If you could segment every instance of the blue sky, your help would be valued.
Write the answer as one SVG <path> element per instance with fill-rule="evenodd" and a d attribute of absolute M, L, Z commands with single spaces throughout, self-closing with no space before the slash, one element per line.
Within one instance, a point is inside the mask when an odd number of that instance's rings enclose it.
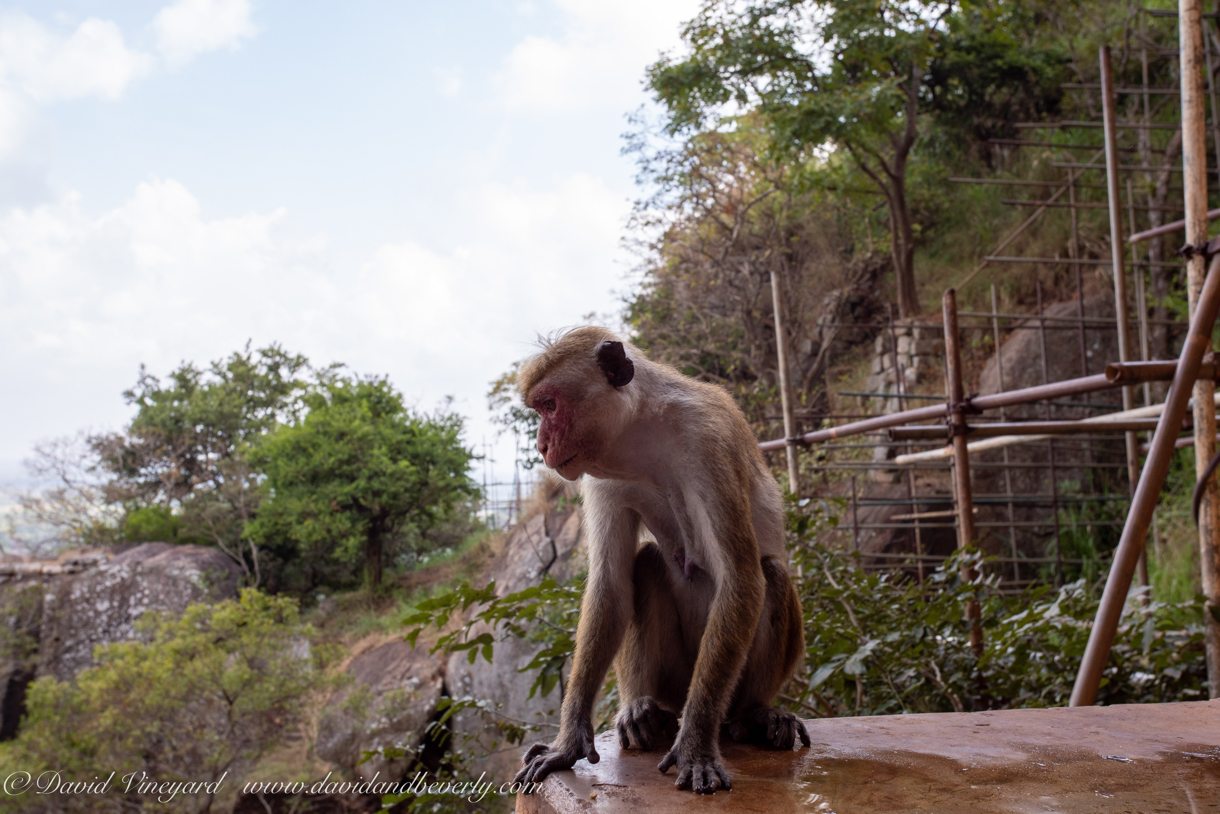
<path fill-rule="evenodd" d="M 244 346 L 277 341 L 319 363 L 343 361 L 357 372 L 387 374 L 415 405 L 430 410 L 449 395 L 468 420 L 470 442 L 491 439 L 484 396 L 489 382 L 530 351 L 533 337 L 593 313 L 617 315 L 633 259 L 620 247 L 634 189 L 632 159 L 620 155 L 627 114 L 649 100 L 641 84 L 646 65 L 679 44 L 680 24 L 697 11 L 697 0 L 536 0 L 532 2 L 282 2 L 247 0 L 0 2 L 0 326 L 3 433 L 0 437 L 0 484 L 16 482 L 34 442 L 76 432 L 119 428 L 131 415 L 119 394 L 135 382 L 141 362 L 162 375 L 184 360 L 207 362 Z M 511 459 L 511 445 L 501 444 L 498 457 Z"/>

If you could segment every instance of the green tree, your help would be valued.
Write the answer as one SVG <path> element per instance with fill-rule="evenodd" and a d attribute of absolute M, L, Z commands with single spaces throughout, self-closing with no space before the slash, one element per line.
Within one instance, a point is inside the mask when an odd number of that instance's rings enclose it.
<path fill-rule="evenodd" d="M 755 0 L 746 3 L 712 0 L 682 31 L 690 53 L 680 58 L 663 58 L 649 69 L 649 83 L 668 113 L 667 128 L 671 134 L 688 134 L 710 128 L 735 129 L 736 117 L 725 115 L 729 105 L 764 114 L 771 126 L 775 146 L 784 153 L 834 155 L 839 148 L 885 198 L 889 215 L 891 248 L 901 316 L 920 312 L 913 264 L 916 235 L 908 197 L 907 176 L 926 113 L 942 113 L 946 125 L 1010 119 L 1019 110 L 1037 110 L 1046 100 L 1055 98 L 1062 59 L 1029 36 L 1041 21 L 1035 4 L 987 0 L 981 2 L 930 0 Z"/>
<path fill-rule="evenodd" d="M 462 417 L 448 412 L 426 417 L 407 408 L 388 382 L 380 378 L 353 379 L 337 378 L 304 399 L 310 411 L 298 422 L 280 427 L 258 444 L 259 469 L 265 473 L 264 496 L 258 516 L 246 525 L 251 538 L 300 558 L 308 573 L 300 576 L 313 585 L 327 580 L 326 570 L 338 563 L 351 565 L 362 562 L 367 584 L 379 587 L 386 559 L 414 535 L 417 539 L 464 499 L 478 492 L 468 473 L 473 453 L 461 444 Z"/>
<path fill-rule="evenodd" d="M 157 615 L 140 620 L 144 640 L 106 645 L 98 650 L 99 663 L 67 683 L 46 676 L 29 685 L 27 715 L 16 739 L 0 745 L 0 772 L 7 777 L 20 770 L 48 782 L 44 772 L 58 771 L 65 782 L 89 781 L 116 773 L 105 794 L 33 793 L 32 789 L 10 796 L 0 792 L 5 811 L 126 811 L 147 809 L 198 812 L 210 810 L 220 778 L 229 789 L 240 788 L 241 775 L 285 736 L 295 733 L 303 721 L 309 694 L 330 684 L 325 668 L 337 655 L 332 647 L 309 645 L 312 629 L 300 623 L 296 601 L 246 589 L 237 600 L 190 605 L 180 619 Z M 210 784 L 182 789 L 166 804 L 168 795 L 135 791 L 142 779 L 162 783 Z M 127 774 L 135 781 L 125 794 Z"/>
<path fill-rule="evenodd" d="M 202 369 L 191 363 L 184 363 L 163 382 L 143 368 L 136 386 L 122 395 L 138 412 L 126 431 L 92 438 L 92 445 L 110 479 L 105 488 L 107 501 L 127 507 L 129 517 L 124 525 L 146 540 L 152 515 L 146 510 L 154 507 L 163 515 L 172 509 L 174 517 L 161 525 L 176 528 L 178 539 L 204 539 L 218 546 L 243 567 L 254 585 L 262 581 L 258 547 L 243 533 L 243 526 L 256 514 L 260 497 L 259 474 L 248 458 L 251 445 L 281 423 L 298 419 L 304 408 L 303 396 L 314 384 L 307 359 L 274 345 L 257 350 L 245 349 Z M 332 375 L 328 368 L 320 378 Z"/>
<path fill-rule="evenodd" d="M 779 379 L 771 275 L 778 277 L 791 380 L 799 408 L 814 408 L 825 379 L 825 369 L 852 291 L 871 288 L 882 262 L 851 262 L 850 225 L 842 223 L 844 210 L 814 182 L 825 176 L 799 160 L 782 161 L 769 154 L 767 126 L 760 115 L 738 117 L 736 130 L 695 133 L 677 144 L 655 147 L 643 133 L 631 147 L 639 158 L 640 180 L 654 193 L 635 205 L 632 224 L 640 237 L 640 284 L 627 300 L 625 318 L 635 331 L 634 341 L 656 359 L 676 365 L 683 373 L 726 386 L 749 418 L 761 431 L 778 398 Z M 862 309 L 855 309 L 861 322 L 868 318 Z"/>

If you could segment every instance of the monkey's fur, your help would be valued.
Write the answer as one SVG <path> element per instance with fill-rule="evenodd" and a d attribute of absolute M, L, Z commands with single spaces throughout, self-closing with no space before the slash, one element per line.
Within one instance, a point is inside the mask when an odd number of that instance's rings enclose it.
<path fill-rule="evenodd" d="M 732 787 L 717 745 L 722 724 L 735 739 L 790 749 L 798 739 L 808 747 L 809 737 L 796 715 L 769 707 L 804 652 L 801 608 L 785 566 L 783 500 L 741 412 L 725 391 L 648 360 L 640 351 L 600 327 L 573 329 L 548 342 L 519 371 L 518 386 L 525 404 L 541 414 L 538 447 L 547 465 L 568 480 L 580 479 L 588 541 L 589 570 L 559 734 L 552 744 L 535 744 L 526 753 L 517 781 L 536 781 L 583 758 L 597 762 L 591 718 L 595 696 L 613 659 L 621 707 L 615 726 L 623 748 L 653 749 L 677 733 L 658 769 L 678 768 L 676 786 L 704 794 Z M 654 540 L 640 540 L 645 529 Z"/>

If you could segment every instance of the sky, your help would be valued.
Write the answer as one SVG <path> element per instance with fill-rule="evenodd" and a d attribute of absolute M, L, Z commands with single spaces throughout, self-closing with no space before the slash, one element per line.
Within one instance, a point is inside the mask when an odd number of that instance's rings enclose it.
<path fill-rule="evenodd" d="M 163 376 L 185 361 L 205 364 L 244 347 L 278 343 L 320 365 L 339 361 L 357 373 L 386 375 L 417 409 L 432 411 L 448 396 L 467 419 L 466 442 L 477 449 L 496 438 L 485 400 L 489 383 L 530 352 L 536 335 L 579 323 L 589 314 L 618 316 L 635 259 L 622 245 L 635 188 L 633 159 L 621 153 L 628 114 L 651 101 L 642 83 L 648 64 L 680 45 L 680 25 L 697 11 L 698 0 L 492 0 L 453 3 L 289 0 L 75 0 L 0 2 L 0 427 L 0 486 L 22 483 L 23 463 L 37 442 L 76 433 L 119 429 L 133 416 L 120 393 L 135 384 L 141 364 Z M 493 452 L 500 475 L 511 474 L 512 440 L 502 438 Z"/>

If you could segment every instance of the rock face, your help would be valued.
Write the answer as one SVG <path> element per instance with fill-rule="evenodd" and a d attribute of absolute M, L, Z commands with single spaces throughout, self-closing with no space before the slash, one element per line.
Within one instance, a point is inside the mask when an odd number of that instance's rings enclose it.
<path fill-rule="evenodd" d="M 454 654 L 448 662 L 446 683 L 451 696 L 487 699 L 498 705 L 497 714 L 514 721 L 542 725 L 542 731 L 526 741 L 549 740 L 558 727 L 561 689 L 557 687 L 548 696 L 528 698 L 534 675 L 517 671 L 532 660 L 539 646 L 514 638 L 497 641 L 491 665 L 481 658 L 470 664 L 465 653 Z M 576 575 L 584 566 L 580 510 L 572 505 L 534 517 L 511 534 L 491 574 L 496 583 L 496 595 L 503 596 L 537 584 L 547 575 L 562 581 Z M 491 754 L 485 766 L 489 776 L 499 782 L 509 782 L 519 767 L 522 746 L 494 744 L 492 721 L 474 713 L 464 712 L 453 717 L 453 729 L 459 744 L 467 737 L 474 738 L 470 748 L 486 750 Z M 487 628 L 471 630 L 476 636 Z"/>
<path fill-rule="evenodd" d="M 1044 380 L 1042 336 L 1036 316 L 1012 326 L 1010 337 L 1002 343 L 999 353 L 988 361 L 980 377 L 979 394 L 988 394 L 1104 372 L 1107 363 L 1119 360 L 1116 329 L 1111 325 L 1104 328 L 1086 327 L 1084 334 L 1085 356 L 1083 365 L 1080 350 L 1080 333 L 1077 325 L 1053 319 L 1046 322 L 1046 376 Z M 1087 319 L 1112 321 L 1115 314 L 1112 295 L 1103 295 L 1086 300 L 1084 310 Z M 1078 316 L 1077 302 L 1055 303 L 1045 308 L 1044 315 L 1049 318 L 1074 319 Z M 1041 403 L 1008 408 L 1008 416 L 1020 419 L 1040 419 L 1045 416 Z M 1089 394 L 1087 398 L 1071 398 L 1072 402 L 1092 402 L 1116 405 L 1122 402 L 1117 390 Z M 1083 408 L 1057 407 L 1053 409 L 1056 420 L 1083 417 L 1087 414 Z"/>
<path fill-rule="evenodd" d="M 0 580 L 0 740 L 13 737 L 22 711 L 26 687 L 37 675 L 69 681 L 92 663 L 94 646 L 136 638 L 135 621 L 147 610 L 179 613 L 196 601 L 219 601 L 235 596 L 241 569 L 219 550 L 201 546 L 148 543 L 122 550 L 98 550 L 83 558 L 78 552 L 53 563 L 10 562 L 13 577 Z"/>
<path fill-rule="evenodd" d="M 352 682 L 333 696 L 320 718 L 315 748 L 318 757 L 351 771 L 364 781 L 380 774 L 379 781 L 399 779 L 417 757 L 425 739 L 426 728 L 435 715 L 444 684 L 444 658 L 430 656 L 425 645 L 414 649 L 402 641 L 392 641 L 358 655 L 346 670 Z M 379 757 L 359 764 L 363 752 L 388 747 L 402 749 L 400 757 Z"/>
<path fill-rule="evenodd" d="M 93 663 L 93 647 L 102 644 L 136 638 L 135 621 L 148 610 L 180 613 L 190 604 L 201 601 L 217 602 L 235 596 L 241 571 L 233 561 L 217 549 L 202 546 L 145 543 L 120 553 L 93 569 L 61 579 L 50 581 L 46 587 L 38 675 L 50 675 L 60 680 L 68 680 Z"/>
<path fill-rule="evenodd" d="M 1052 442 L 1043 440 L 977 454 L 979 464 L 1014 463 L 1019 465 L 1006 470 L 979 466 L 972 470 L 978 522 L 1009 522 L 1008 490 L 1018 498 L 1012 505 L 1011 518 L 1019 524 L 1015 530 L 995 529 L 983 545 L 989 552 L 1010 554 L 1015 550 L 1024 556 L 1042 556 L 1055 534 L 1050 461 Z M 1085 354 L 1082 364 L 1080 327 L 1069 322 L 1047 321 L 1045 335 L 1045 375 L 1043 368 L 1043 335 L 1036 317 L 1014 325 L 1010 336 L 987 363 L 980 377 L 979 394 L 988 394 L 1104 372 L 1106 364 L 1119 359 L 1114 327 L 1087 327 L 1084 333 Z M 1124 462 L 1124 444 L 1121 434 L 1087 440 L 1077 437 L 1054 439 L 1054 485 L 1060 498 L 1089 494 L 1125 494 L 1127 490 Z M 1054 400 L 1049 410 L 1045 402 L 1009 407 L 1005 414 L 1007 420 L 1076 420 L 1099 415 L 1121 408 L 1121 391 L 1111 390 Z M 1104 295 L 1085 300 L 1085 317 L 1112 320 L 1115 312 L 1111 295 Z M 1076 301 L 1051 304 L 1044 312 L 1047 317 L 1075 318 L 1079 312 Z M 1080 511 L 1071 503 L 1060 505 L 1063 512 Z"/>

